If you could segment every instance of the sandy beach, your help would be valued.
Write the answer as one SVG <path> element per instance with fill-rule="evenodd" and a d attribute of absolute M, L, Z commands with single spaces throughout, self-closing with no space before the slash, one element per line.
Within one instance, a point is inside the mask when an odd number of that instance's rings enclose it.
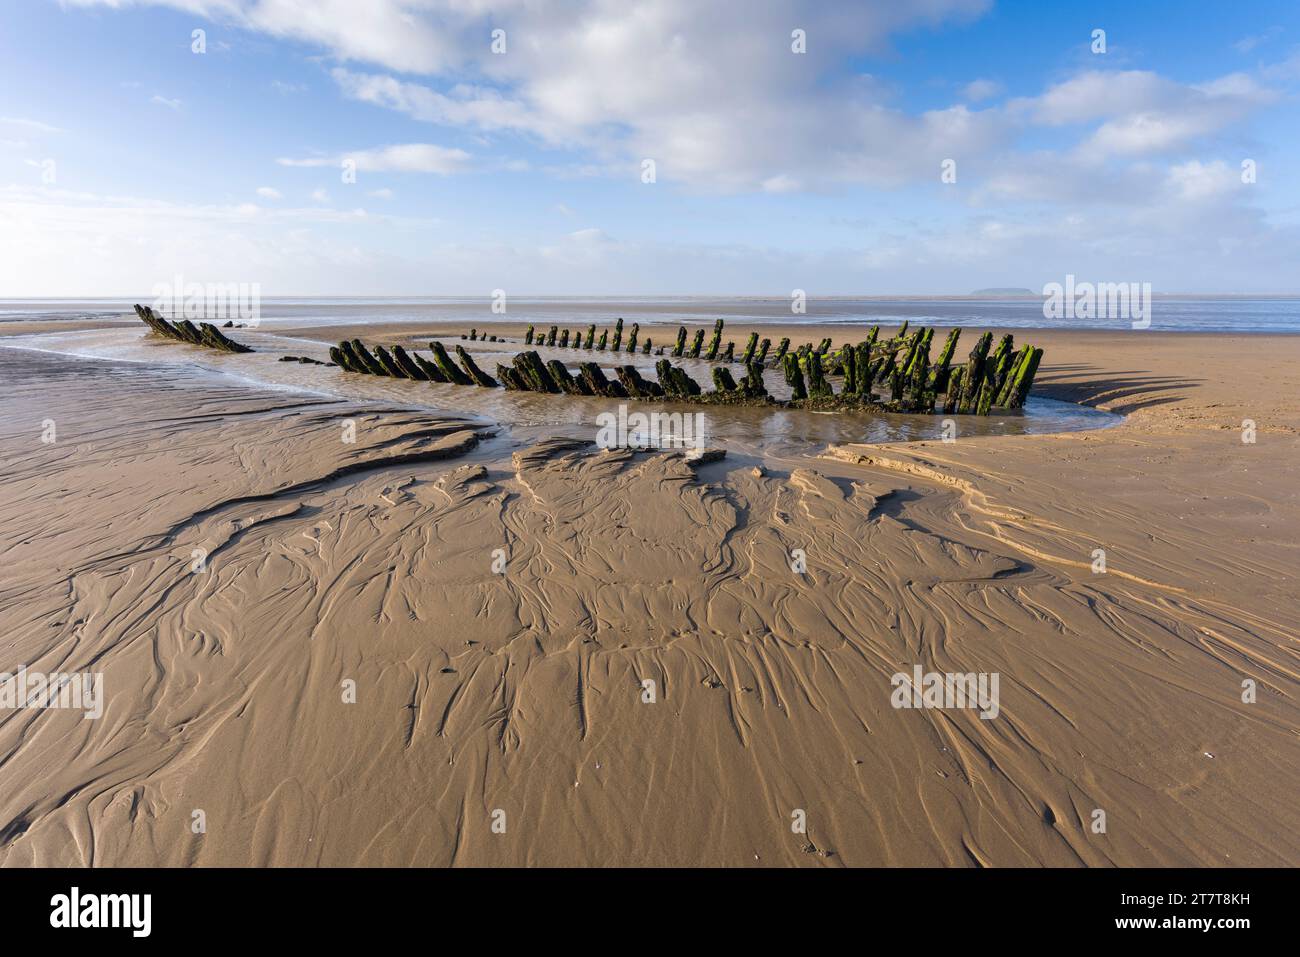
<path fill-rule="evenodd" d="M 190 347 L 168 342 L 167 364 L 86 358 L 0 346 L 1 418 L 4 669 L 102 673 L 103 717 L 67 710 L 0 711 L 0 861 L 5 865 L 133 865 L 1244 866 L 1300 864 L 1296 558 L 1300 515 L 1293 469 L 1300 450 L 1300 336 L 1016 330 L 1047 353 L 1033 393 L 1124 415 L 1110 428 L 1042 434 L 962 434 L 952 442 L 821 441 L 813 412 L 795 415 L 779 443 L 720 439 L 728 457 L 700 466 L 678 453 L 596 449 L 593 424 L 553 428 L 508 394 L 489 409 L 458 401 L 456 386 L 396 381 L 382 402 L 268 387 L 172 360 Z M 998 710 L 894 707 L 893 674 L 923 672 L 998 674 Z M 316 359 L 339 337 L 417 344 L 461 326 L 310 326 L 274 331 Z M 865 329 L 761 326 L 762 336 L 857 341 Z M 7 322 L 6 337 L 50 330 Z M 505 322 L 490 329 L 516 341 L 524 330 Z M 474 346 L 486 369 L 495 345 Z M 306 366 L 323 381 L 341 370 Z"/>

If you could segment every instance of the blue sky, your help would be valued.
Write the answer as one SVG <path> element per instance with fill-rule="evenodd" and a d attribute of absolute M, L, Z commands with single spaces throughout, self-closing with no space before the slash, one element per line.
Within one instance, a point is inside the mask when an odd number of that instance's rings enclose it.
<path fill-rule="evenodd" d="M 0 296 L 138 295 L 180 273 L 187 281 L 258 282 L 264 295 L 630 294 L 861 295 L 960 293 L 987 286 L 1039 287 L 1071 273 L 1086 280 L 1151 282 L 1157 292 L 1300 292 L 1296 93 L 1300 91 L 1300 9 L 1293 3 L 1053 3 L 926 0 L 917 3 L 695 2 L 440 3 L 435 0 L 176 0 L 169 2 L 23 2 L 9 7 L 0 42 Z M 807 53 L 791 52 L 793 29 L 806 31 Z M 492 30 L 505 30 L 505 53 L 491 52 Z M 1106 52 L 1091 51 L 1093 29 L 1105 30 Z M 956 182 L 941 181 L 943 161 L 955 161 Z M 642 182 L 643 160 L 655 161 L 655 183 Z M 193 52 L 193 30 L 205 31 L 206 53 Z M 1256 181 L 1242 182 L 1242 161 L 1255 162 Z M 343 182 L 343 161 L 356 163 L 356 182 Z"/>

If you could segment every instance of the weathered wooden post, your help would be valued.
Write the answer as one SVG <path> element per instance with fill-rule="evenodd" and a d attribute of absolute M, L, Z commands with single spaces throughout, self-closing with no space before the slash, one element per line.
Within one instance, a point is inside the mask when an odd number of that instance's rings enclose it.
<path fill-rule="evenodd" d="M 546 363 L 547 369 L 553 379 L 560 387 L 563 392 L 570 395 L 578 395 L 591 394 L 586 391 L 586 386 L 582 379 L 576 379 L 570 375 L 563 361 L 556 359 Z"/>
<path fill-rule="evenodd" d="M 513 360 L 513 365 L 530 390 L 542 393 L 557 394 L 561 392 L 561 388 L 552 377 L 536 351 L 526 351 L 516 355 Z"/>
<path fill-rule="evenodd" d="M 756 361 L 750 361 L 747 366 L 747 374 L 740 384 L 743 394 L 752 398 L 758 398 L 768 395 L 764 381 L 762 364 Z"/>
<path fill-rule="evenodd" d="M 724 325 L 724 320 L 720 318 L 715 321 L 713 333 L 706 356 L 707 360 L 712 361 L 716 360 L 721 343 L 721 338 Z"/>
<path fill-rule="evenodd" d="M 499 384 L 492 376 L 483 371 L 477 366 L 472 357 L 463 347 L 456 345 L 457 356 L 464 371 L 477 386 L 488 388 L 496 388 Z"/>
<path fill-rule="evenodd" d="M 705 332 L 703 329 L 697 330 L 693 339 L 689 355 L 692 358 L 699 358 L 701 353 Z"/>
<path fill-rule="evenodd" d="M 735 361 L 734 352 L 734 342 L 729 341 L 725 350 L 723 361 L 727 363 L 731 363 Z"/>
<path fill-rule="evenodd" d="M 656 370 L 663 393 L 669 397 L 686 397 L 701 394 L 701 388 L 684 370 L 679 367 L 672 366 L 668 360 L 664 359 L 659 361 L 656 365 Z"/>
<path fill-rule="evenodd" d="M 437 383 L 446 383 L 448 380 L 436 364 L 427 360 L 417 352 L 412 354 L 412 359 L 424 374 L 429 381 Z"/>
<path fill-rule="evenodd" d="M 687 331 L 685 326 L 680 326 L 678 331 L 676 344 L 672 353 L 672 357 L 681 357 L 686 347 L 687 335 Z"/>
<path fill-rule="evenodd" d="M 1009 408 L 1015 409 L 1023 407 L 1028 395 L 1039 364 L 1043 355 L 1043 349 L 1031 346 L 1026 346 L 1027 357 L 1023 363 L 1013 387 L 1009 404 Z"/>
<path fill-rule="evenodd" d="M 895 368 L 898 348 L 897 346 L 891 346 L 883 357 L 883 360 L 878 364 L 873 376 L 873 381 L 882 382 L 888 382 Z"/>
<path fill-rule="evenodd" d="M 623 320 L 621 317 L 616 320 L 613 338 L 611 344 L 611 351 L 616 352 L 621 351 L 621 346 L 623 326 Z"/>
<path fill-rule="evenodd" d="M 631 398 L 649 398 L 660 397 L 668 394 L 666 388 L 661 384 L 657 384 L 644 379 L 633 365 L 615 366 L 615 372 L 619 380 Z M 665 365 L 668 360 L 661 360 Z"/>
<path fill-rule="evenodd" d="M 605 351 L 607 344 L 608 330 L 602 330 L 598 345 L 597 346 L 597 351 Z"/>
<path fill-rule="evenodd" d="M 430 342 L 429 347 L 433 355 L 435 363 L 448 381 L 453 384 L 460 385 L 468 385 L 473 384 L 473 380 L 454 363 L 440 342 L 435 340 Z"/>
<path fill-rule="evenodd" d="M 337 347 L 342 356 L 343 361 L 339 363 L 340 366 L 351 372 L 363 374 L 369 374 L 369 370 L 364 365 L 359 358 L 353 352 L 351 343 L 346 340 L 342 340 L 338 343 Z"/>
<path fill-rule="evenodd" d="M 546 346 L 550 347 L 554 347 L 556 344 L 558 333 L 558 326 L 552 325 L 549 330 L 545 343 Z"/>
<path fill-rule="evenodd" d="M 410 357 L 401 345 L 394 345 L 392 352 L 393 360 L 408 378 L 417 381 L 428 381 L 428 377 L 423 371 Z"/>
<path fill-rule="evenodd" d="M 631 328 L 628 343 L 627 352 L 635 354 L 637 351 L 639 332 L 639 323 L 634 322 Z"/>
<path fill-rule="evenodd" d="M 927 405 L 933 401 L 933 393 L 928 387 L 929 350 L 927 341 L 927 347 L 923 350 L 918 352 L 912 363 L 912 372 L 905 385 L 914 411 L 923 411 Z"/>
<path fill-rule="evenodd" d="M 948 380 L 943 409 L 944 414 L 954 414 L 957 410 L 962 391 L 962 382 L 965 372 L 965 367 L 959 366 L 952 370 Z"/>
<path fill-rule="evenodd" d="M 758 343 L 758 334 L 755 332 L 751 332 L 748 337 L 746 347 L 741 358 L 741 363 L 747 367 L 752 360 Z"/>
<path fill-rule="evenodd" d="M 364 344 L 358 339 L 353 338 L 352 343 L 353 350 L 359 359 L 364 364 L 371 374 L 381 376 L 387 376 L 388 373 L 384 366 L 369 352 Z"/>
<path fill-rule="evenodd" d="M 856 390 L 856 362 L 857 354 L 854 346 L 850 343 L 846 343 L 841 349 L 840 353 L 844 379 L 842 394 L 854 394 Z"/>
<path fill-rule="evenodd" d="M 527 385 L 516 370 L 498 363 L 496 367 L 497 378 L 502 382 L 506 390 L 511 391 L 528 391 Z"/>
<path fill-rule="evenodd" d="M 992 332 L 985 332 L 981 336 L 976 345 L 971 351 L 963 378 L 962 393 L 957 410 L 964 415 L 974 412 L 976 398 L 983 378 L 985 362 L 992 343 Z"/>
<path fill-rule="evenodd" d="M 595 363 L 588 362 L 580 364 L 579 368 L 581 376 L 593 395 L 621 398 L 629 397 L 627 391 L 620 382 L 611 382 L 604 375 L 602 369 Z"/>
<path fill-rule="evenodd" d="M 229 342 L 212 323 L 200 322 L 198 326 L 201 342 L 206 347 L 223 351 L 235 351 L 229 348 L 222 342 Z"/>
<path fill-rule="evenodd" d="M 853 376 L 851 380 L 846 379 L 845 390 L 868 399 L 872 394 L 870 376 L 870 352 L 871 346 L 869 341 L 862 341 L 853 348 Z"/>
<path fill-rule="evenodd" d="M 570 333 L 567 329 L 562 332 L 558 344 L 558 348 L 567 348 L 569 343 Z"/>
<path fill-rule="evenodd" d="M 814 351 L 809 353 L 805 360 L 807 368 L 809 394 L 813 397 L 828 397 L 834 395 L 833 389 L 825 377 L 821 360 L 821 352 Z"/>
<path fill-rule="evenodd" d="M 906 389 L 918 398 L 925 385 L 925 377 L 928 370 L 930 348 L 933 332 L 933 328 L 920 330 L 909 361 L 904 367 L 904 384 Z"/>
<path fill-rule="evenodd" d="M 195 324 L 190 319 L 184 319 L 174 325 L 174 328 L 181 332 L 184 340 L 192 344 L 199 345 L 203 344 L 202 334 Z"/>
<path fill-rule="evenodd" d="M 202 330 L 204 338 L 214 343 L 216 347 L 232 353 L 250 353 L 254 351 L 251 347 L 228 338 L 214 325 L 210 323 L 202 323 Z"/>
<path fill-rule="evenodd" d="M 661 359 L 656 364 L 656 371 L 659 384 L 665 395 L 670 397 L 675 395 L 675 384 L 673 379 L 671 362 L 667 359 Z M 629 393 L 636 396 L 631 387 L 629 385 Z M 625 385 L 629 384 L 623 379 Z"/>
<path fill-rule="evenodd" d="M 1027 349 L 1022 348 L 1011 355 L 1008 364 L 1007 374 L 1003 379 L 997 394 L 994 398 L 993 406 L 1006 407 L 1009 403 L 1015 380 L 1020 364 L 1026 359 Z"/>
<path fill-rule="evenodd" d="M 988 364 L 989 372 L 987 377 L 992 387 L 991 402 L 995 403 L 1000 394 L 1017 353 L 1012 350 L 1012 336 L 1006 335 L 998 348 L 990 359 Z"/>
<path fill-rule="evenodd" d="M 803 400 L 807 398 L 807 392 L 801 367 L 799 361 L 798 356 L 792 353 L 787 353 L 782 360 L 784 374 L 787 382 L 792 387 L 792 400 Z"/>
<path fill-rule="evenodd" d="M 374 354 L 384 369 L 387 375 L 394 378 L 406 379 L 407 375 L 397 364 L 387 350 L 381 345 L 375 347 Z"/>
<path fill-rule="evenodd" d="M 594 323 L 588 325 L 584 349 L 589 350 L 594 349 L 594 344 L 596 327 Z"/>
<path fill-rule="evenodd" d="M 533 343 L 534 331 L 534 325 L 530 324 L 527 329 L 524 341 L 525 345 L 530 345 Z"/>
<path fill-rule="evenodd" d="M 999 341 L 998 346 L 990 354 L 987 369 L 989 374 L 995 374 L 996 370 L 1002 359 L 1012 351 L 1013 337 L 1011 334 L 1005 334 Z"/>
<path fill-rule="evenodd" d="M 730 372 L 726 366 L 716 366 L 712 368 L 712 374 L 716 391 L 726 393 L 734 392 L 736 389 L 736 384 Z"/>
<path fill-rule="evenodd" d="M 938 393 L 942 393 L 946 390 L 950 371 L 949 367 L 960 335 L 960 328 L 954 328 L 950 332 L 935 364 L 931 382 L 931 387 Z"/>
<path fill-rule="evenodd" d="M 768 353 L 771 345 L 771 338 L 765 338 L 760 341 L 758 353 L 755 358 L 760 365 L 764 365 Z"/>

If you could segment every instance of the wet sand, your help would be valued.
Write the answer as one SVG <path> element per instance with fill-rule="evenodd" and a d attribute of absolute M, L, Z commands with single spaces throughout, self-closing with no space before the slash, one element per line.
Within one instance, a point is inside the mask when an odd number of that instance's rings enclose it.
<path fill-rule="evenodd" d="M 678 454 L 602 451 L 575 441 L 544 442 L 549 424 L 262 388 L 205 370 L 87 359 L 0 348 L 2 484 L 1 668 L 103 672 L 104 717 L 52 710 L 0 710 L 0 861 L 7 865 L 671 865 L 728 866 L 1295 865 L 1300 858 L 1295 596 L 1300 337 L 1016 331 L 1048 353 L 1034 391 L 1126 414 L 1115 428 L 1046 435 L 962 435 L 954 443 L 736 442 L 724 461 L 694 468 Z M 972 709 L 894 709 L 890 677 L 913 669 L 1000 675 L 999 714 L 985 721 Z M 436 329 L 396 326 L 354 332 L 370 341 L 423 341 Z M 857 338 L 855 331 L 801 327 L 795 341 Z M 302 328 L 292 335 L 333 342 L 344 330 Z M 1240 441 L 1245 418 L 1256 421 L 1256 442 Z M 44 421 L 55 421 L 57 441 L 40 442 Z M 1242 681 L 1256 683 L 1257 700 L 1242 702 Z M 1106 551 L 1106 573 L 1092 571 L 1096 548 Z"/>

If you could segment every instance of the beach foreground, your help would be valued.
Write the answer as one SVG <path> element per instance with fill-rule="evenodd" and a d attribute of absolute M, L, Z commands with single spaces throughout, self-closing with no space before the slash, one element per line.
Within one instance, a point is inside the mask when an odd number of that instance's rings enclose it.
<path fill-rule="evenodd" d="M 1300 511 L 1293 474 L 1300 446 L 1300 337 L 1057 332 L 1031 334 L 1048 352 L 1034 391 L 1127 414 L 1109 430 L 872 445 L 810 445 L 803 456 L 731 450 L 724 461 L 696 466 L 677 454 L 595 449 L 593 428 L 553 441 L 522 424 L 258 388 L 203 374 L 0 348 L 3 389 L 3 668 L 103 673 L 103 717 L 67 710 L 0 711 L 0 861 L 7 865 L 722 865 L 734 866 L 1297 865 L 1300 852 L 1295 570 Z M 893 674 L 922 672 L 998 674 L 997 711 L 894 707 Z M 327 342 L 350 332 L 302 328 L 294 334 Z M 799 341 L 848 331 L 799 327 Z M 403 342 L 410 328 L 365 332 Z"/>

